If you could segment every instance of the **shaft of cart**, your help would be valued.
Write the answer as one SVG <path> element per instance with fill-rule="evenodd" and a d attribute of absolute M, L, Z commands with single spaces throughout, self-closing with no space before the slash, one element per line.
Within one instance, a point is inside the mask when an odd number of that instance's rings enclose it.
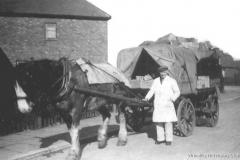
<path fill-rule="evenodd" d="M 134 104 L 140 106 L 138 105 L 142 106 L 153 107 L 153 104 L 149 102 L 148 102 L 138 99 L 131 98 L 120 95 L 113 94 L 106 92 L 98 91 L 93 89 L 87 88 L 83 88 L 75 87 L 75 90 L 78 91 L 82 92 L 89 93 L 101 96 L 112 98 L 114 99 L 126 101 L 126 103 L 131 103 L 133 106 Z"/>

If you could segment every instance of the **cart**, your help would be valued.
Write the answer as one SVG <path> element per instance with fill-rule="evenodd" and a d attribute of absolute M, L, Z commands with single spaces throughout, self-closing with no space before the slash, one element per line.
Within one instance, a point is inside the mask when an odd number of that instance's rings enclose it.
<path fill-rule="evenodd" d="M 155 77 L 158 77 L 156 70 L 159 66 L 163 65 L 168 66 L 170 76 L 177 80 L 181 93 L 180 97 L 176 100 L 174 104 L 178 120 L 176 127 L 179 134 L 183 136 L 191 136 L 196 125 L 205 125 L 211 127 L 213 127 L 217 125 L 219 117 L 219 110 L 218 97 L 221 74 L 221 67 L 219 64 L 219 56 L 215 51 L 195 49 L 189 49 L 181 47 L 168 45 L 169 44 L 158 44 L 156 45 L 141 46 L 133 48 L 121 50 L 118 55 L 117 64 L 118 69 L 129 79 L 131 85 L 130 90 L 140 96 L 145 97 Z M 139 131 L 145 122 L 146 112 L 151 110 L 153 106 L 141 104 L 137 106 L 130 106 L 126 107 L 126 119 L 128 127 L 135 131 Z"/>

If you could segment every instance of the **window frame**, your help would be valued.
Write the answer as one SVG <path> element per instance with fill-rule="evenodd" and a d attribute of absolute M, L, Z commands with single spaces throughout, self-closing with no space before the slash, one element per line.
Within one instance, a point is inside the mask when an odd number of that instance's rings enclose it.
<path fill-rule="evenodd" d="M 57 40 L 57 24 L 52 22 L 46 22 L 45 25 L 45 39 L 48 40 Z M 54 35 L 54 36 L 51 35 L 55 34 Z"/>

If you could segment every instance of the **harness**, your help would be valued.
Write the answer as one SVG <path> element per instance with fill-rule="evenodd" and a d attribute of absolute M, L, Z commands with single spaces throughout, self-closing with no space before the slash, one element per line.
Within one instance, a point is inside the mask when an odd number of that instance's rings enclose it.
<path fill-rule="evenodd" d="M 64 57 L 59 60 L 59 61 L 62 66 L 63 66 L 63 70 L 62 75 L 56 82 L 51 85 L 49 89 L 44 93 L 46 93 L 45 96 L 58 84 L 59 84 L 60 82 L 61 86 L 57 91 L 52 94 L 51 95 L 51 99 L 56 102 L 66 101 L 69 97 L 73 90 L 76 89 L 76 83 L 77 79 L 75 74 L 74 72 L 80 69 L 81 71 L 81 68 L 77 63 L 73 61 L 69 61 L 66 57 Z M 127 93 L 129 93 L 135 96 L 135 97 L 139 97 L 129 90 L 123 85 L 121 85 L 120 81 L 115 77 L 103 70 L 97 67 L 88 61 L 87 63 L 88 63 L 92 66 L 100 70 L 101 70 L 112 77 L 117 83 L 124 88 Z M 27 95 L 26 97 L 17 97 L 18 100 L 23 99 L 28 99 Z"/>
<path fill-rule="evenodd" d="M 52 85 L 50 89 L 56 85 L 57 83 L 61 81 L 62 83 L 60 84 L 62 84 L 59 90 L 53 95 L 53 99 L 56 101 L 62 101 L 67 99 L 73 90 L 73 86 L 76 85 L 70 80 L 72 75 L 71 69 L 71 65 L 69 61 L 68 61 L 66 57 L 64 57 L 60 59 L 61 64 L 62 62 L 63 69 L 63 73 L 61 77 Z"/>
<path fill-rule="evenodd" d="M 42 94 L 42 92 L 36 93 L 40 96 L 44 97 L 45 100 L 49 102 L 52 101 L 53 102 L 58 102 L 65 101 L 67 100 L 74 89 L 75 85 L 76 85 L 74 77 L 74 73 L 72 73 L 72 71 L 78 69 L 76 65 L 77 64 L 71 63 L 68 59 L 64 57 L 65 58 L 61 58 L 58 63 L 60 63 L 60 64 L 63 68 L 62 76 L 54 83 Z M 28 96 L 17 96 L 16 98 L 17 100 L 21 100 L 25 99 L 26 100 L 33 106 L 31 106 L 32 108 L 35 104 L 31 101 L 30 101 Z M 58 84 L 60 84 L 60 88 L 58 90 L 53 93 L 49 94 L 52 89 Z M 49 107 L 46 108 L 38 107 L 39 111 L 45 111 L 49 110 Z M 49 106 L 51 106 L 50 104 Z M 18 86 L 18 83 L 17 84 Z M 49 101 L 48 100 L 51 100 Z"/>

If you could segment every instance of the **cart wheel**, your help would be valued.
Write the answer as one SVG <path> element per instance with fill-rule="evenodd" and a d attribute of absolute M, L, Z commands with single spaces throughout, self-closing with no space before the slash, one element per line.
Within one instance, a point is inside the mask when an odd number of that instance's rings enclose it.
<path fill-rule="evenodd" d="M 208 103 L 205 103 L 208 105 L 206 106 L 209 110 L 210 108 L 210 113 L 207 117 L 207 125 L 210 127 L 215 127 L 217 125 L 219 117 L 219 106 L 217 97 L 215 97 L 212 95 L 210 95 L 208 101 Z"/>
<path fill-rule="evenodd" d="M 143 126 L 145 122 L 145 120 L 144 107 L 136 107 L 138 106 L 131 107 L 127 106 L 125 109 L 126 126 L 128 131 L 132 131 L 139 132 Z"/>
<path fill-rule="evenodd" d="M 179 103 L 177 112 L 178 122 L 178 126 L 179 130 L 184 136 L 188 136 L 192 135 L 193 131 L 195 127 L 196 119 L 194 106 L 193 105 L 189 99 L 184 99 Z"/>

